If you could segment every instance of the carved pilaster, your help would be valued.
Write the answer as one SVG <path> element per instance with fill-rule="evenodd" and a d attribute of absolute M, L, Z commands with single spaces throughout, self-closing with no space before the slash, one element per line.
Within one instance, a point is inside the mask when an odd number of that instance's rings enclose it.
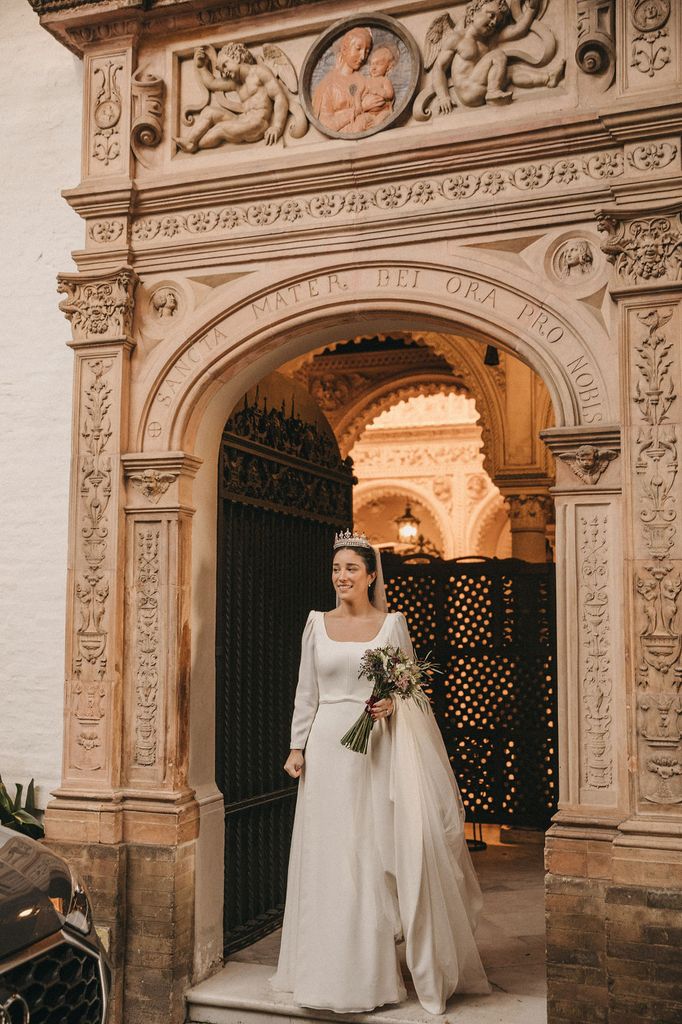
<path fill-rule="evenodd" d="M 671 64 L 673 63 L 674 29 L 671 23 L 671 0 L 629 0 L 629 30 L 630 53 L 629 57 L 630 82 L 634 88 L 642 88 L 648 83 L 660 85 L 670 77 Z"/>
<path fill-rule="evenodd" d="M 50 810 L 50 835 L 58 839 L 60 834 L 53 815 L 61 808 L 85 801 L 96 793 L 97 801 L 110 801 L 109 812 L 98 817 L 98 834 L 104 841 L 116 839 L 121 827 L 119 808 L 113 795 L 120 783 L 121 666 L 118 654 L 122 640 L 122 583 L 120 567 L 124 564 L 124 538 L 121 529 L 121 448 L 126 446 L 129 364 L 133 343 L 130 337 L 136 276 L 128 267 L 107 275 L 64 274 L 59 276 L 59 290 L 67 295 L 60 307 L 71 324 L 75 354 L 75 426 L 73 440 L 67 614 L 64 768 L 62 785 Z"/>
<path fill-rule="evenodd" d="M 130 143 L 130 86 L 133 59 L 132 42 L 124 39 L 112 51 L 87 54 L 84 63 L 84 118 L 83 179 L 98 178 L 129 177 L 131 168 Z"/>
<path fill-rule="evenodd" d="M 679 483 L 679 305 L 673 302 L 628 309 L 627 323 L 631 344 L 630 390 L 632 421 L 630 452 L 634 510 L 634 542 L 633 591 L 635 636 L 638 766 L 638 785 L 640 810 L 679 815 L 682 802 L 682 704 L 680 698 L 682 683 L 682 631 L 680 599 L 682 592 L 682 540 L 679 529 L 680 488 Z"/>
<path fill-rule="evenodd" d="M 126 592 L 126 684 L 124 774 L 127 786 L 141 793 L 150 790 L 174 798 L 187 794 L 188 738 L 183 724 L 187 713 L 189 674 L 189 581 L 187 575 L 192 510 L 189 504 L 191 482 L 199 466 L 198 460 L 179 451 L 152 456 L 140 453 L 122 456 L 129 493 L 126 509 L 128 543 L 130 554 Z"/>
<path fill-rule="evenodd" d="M 621 639 L 623 626 L 622 518 L 620 484 L 620 428 L 603 425 L 590 428 L 552 428 L 541 435 L 557 459 L 557 485 L 552 488 L 556 503 L 558 656 L 560 684 L 560 753 L 562 800 L 561 821 L 577 824 L 589 818 L 612 824 L 627 812 L 628 787 L 626 760 L 622 755 L 626 742 L 623 648 Z"/>

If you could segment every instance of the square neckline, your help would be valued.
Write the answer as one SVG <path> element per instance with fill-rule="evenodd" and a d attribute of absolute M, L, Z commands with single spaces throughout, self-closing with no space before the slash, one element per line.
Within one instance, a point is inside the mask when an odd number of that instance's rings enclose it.
<path fill-rule="evenodd" d="M 326 612 L 322 611 L 320 613 L 322 629 L 326 638 L 329 642 L 340 644 L 372 644 L 379 638 L 384 629 L 389 618 L 392 613 L 390 612 L 386 612 L 384 619 L 379 630 L 374 637 L 368 640 L 355 641 L 349 640 L 336 640 L 330 637 L 326 627 L 325 616 Z"/>

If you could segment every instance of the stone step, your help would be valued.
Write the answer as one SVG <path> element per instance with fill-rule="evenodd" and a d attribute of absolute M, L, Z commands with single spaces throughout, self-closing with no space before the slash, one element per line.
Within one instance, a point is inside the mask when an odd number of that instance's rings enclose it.
<path fill-rule="evenodd" d="M 316 1024 L 333 1021 L 337 1024 L 445 1024 L 543 1024 L 546 1020 L 544 998 L 523 998 L 494 986 L 493 995 L 481 997 L 454 997 L 444 1015 L 431 1015 L 422 1008 L 414 996 L 398 1006 L 381 1008 L 373 1012 L 343 1015 L 329 1011 L 305 1009 L 293 1004 L 282 994 L 273 992 L 268 982 L 275 969 L 269 965 L 232 961 L 212 977 L 196 985 L 187 994 L 187 1024 Z"/>

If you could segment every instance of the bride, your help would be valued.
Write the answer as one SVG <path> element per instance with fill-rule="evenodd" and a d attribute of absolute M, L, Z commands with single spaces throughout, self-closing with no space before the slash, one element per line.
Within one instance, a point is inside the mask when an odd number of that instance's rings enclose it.
<path fill-rule="evenodd" d="M 421 1005 L 432 1014 L 442 1013 L 453 992 L 488 993 L 489 987 L 473 936 L 482 898 L 464 837 L 464 810 L 438 727 L 430 709 L 425 713 L 411 701 L 380 700 L 370 709 L 375 722 L 366 756 L 348 749 L 339 742 L 365 705 L 372 688 L 365 676 L 358 678 L 359 664 L 367 649 L 392 644 L 414 657 L 404 615 L 387 612 L 379 552 L 364 537 L 347 532 L 336 537 L 332 573 L 338 606 L 330 612 L 311 611 L 303 632 L 301 661 L 292 722 L 291 751 L 283 769 L 300 780 L 292 840 L 280 958 L 272 987 L 292 994 L 295 1004 L 347 1013 L 366 1011 L 407 998 L 395 943 L 404 937 L 407 963 Z"/>

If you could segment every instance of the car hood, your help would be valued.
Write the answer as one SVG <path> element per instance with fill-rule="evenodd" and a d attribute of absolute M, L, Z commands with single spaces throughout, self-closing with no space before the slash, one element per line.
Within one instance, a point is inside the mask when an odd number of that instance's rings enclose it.
<path fill-rule="evenodd" d="M 0 960 L 61 929 L 62 923 L 49 897 L 64 898 L 68 907 L 72 887 L 71 875 L 67 865 L 39 843 L 0 826 Z"/>

